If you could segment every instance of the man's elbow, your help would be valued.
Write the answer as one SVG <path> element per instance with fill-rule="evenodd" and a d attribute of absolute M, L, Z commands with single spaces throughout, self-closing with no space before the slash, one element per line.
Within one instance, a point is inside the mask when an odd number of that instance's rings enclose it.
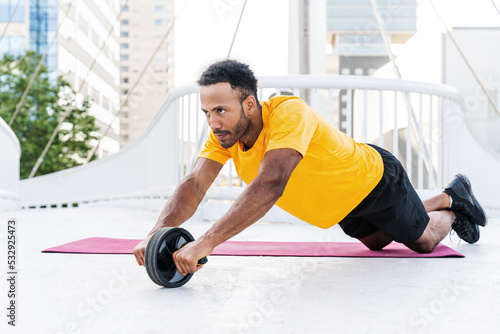
<path fill-rule="evenodd" d="M 286 181 L 275 179 L 273 180 L 269 180 L 266 184 L 266 193 L 270 195 L 271 196 L 273 200 L 277 200 L 283 195 L 286 185 Z"/>

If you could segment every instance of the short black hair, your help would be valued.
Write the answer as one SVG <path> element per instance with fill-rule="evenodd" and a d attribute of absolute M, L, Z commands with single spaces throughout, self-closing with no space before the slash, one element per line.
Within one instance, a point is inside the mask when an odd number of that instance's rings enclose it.
<path fill-rule="evenodd" d="M 240 103 L 242 103 L 248 96 L 253 95 L 258 103 L 257 90 L 257 80 L 254 74 L 248 65 L 242 63 L 235 60 L 226 59 L 215 63 L 208 67 L 208 69 L 204 71 L 197 83 L 200 86 L 207 86 L 223 82 L 228 82 L 231 86 L 231 88 L 239 91 L 240 97 Z"/>

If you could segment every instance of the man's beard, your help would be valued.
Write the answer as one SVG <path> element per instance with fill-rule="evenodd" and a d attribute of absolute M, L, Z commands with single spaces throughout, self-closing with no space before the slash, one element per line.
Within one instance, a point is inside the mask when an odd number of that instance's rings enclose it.
<path fill-rule="evenodd" d="M 224 142 L 219 141 L 220 145 L 224 148 L 229 148 L 233 146 L 238 141 L 248 128 L 250 123 L 250 119 L 246 117 L 243 111 L 243 107 L 241 105 L 241 113 L 237 123 L 234 128 L 230 131 L 226 131 L 214 130 L 213 132 L 215 135 L 220 134 L 227 134 L 229 138 L 224 140 Z"/>

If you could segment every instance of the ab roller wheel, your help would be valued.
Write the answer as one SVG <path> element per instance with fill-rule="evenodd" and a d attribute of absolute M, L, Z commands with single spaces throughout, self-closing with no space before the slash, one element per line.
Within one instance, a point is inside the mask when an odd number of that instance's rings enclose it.
<path fill-rule="evenodd" d="M 186 229 L 178 228 L 164 227 L 155 232 L 147 244 L 145 254 L 145 266 L 148 275 L 155 284 L 169 288 L 174 288 L 179 287 L 187 283 L 194 274 L 188 274 L 184 277 L 178 272 L 173 259 L 173 253 L 189 242 L 195 241 L 193 237 Z M 209 260 L 205 257 L 199 260 L 198 264 L 204 264 Z"/>

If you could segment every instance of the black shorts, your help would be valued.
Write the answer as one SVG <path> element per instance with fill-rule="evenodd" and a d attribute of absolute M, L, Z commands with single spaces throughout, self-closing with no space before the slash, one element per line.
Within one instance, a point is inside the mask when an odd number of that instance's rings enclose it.
<path fill-rule="evenodd" d="M 375 145 L 370 145 L 379 152 L 383 160 L 384 170 L 382 178 L 377 185 L 367 197 L 339 223 L 345 233 L 354 238 L 362 238 L 372 234 L 380 229 L 386 232 L 396 241 L 402 243 L 411 243 L 416 241 L 423 233 L 430 219 L 419 197 L 411 184 L 406 172 L 400 162 L 389 152 Z"/>

